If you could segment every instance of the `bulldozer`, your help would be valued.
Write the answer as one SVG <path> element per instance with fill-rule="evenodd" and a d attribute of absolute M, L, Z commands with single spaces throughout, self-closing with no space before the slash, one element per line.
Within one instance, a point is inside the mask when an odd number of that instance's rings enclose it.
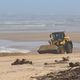
<path fill-rule="evenodd" d="M 66 35 L 64 31 L 60 32 L 54 32 L 49 35 L 50 36 L 50 40 L 48 41 L 49 45 L 41 45 L 37 51 L 39 54 L 50 53 L 66 53 L 64 52 L 68 53 L 72 53 L 73 51 L 73 44 L 69 37 L 69 36 Z"/>

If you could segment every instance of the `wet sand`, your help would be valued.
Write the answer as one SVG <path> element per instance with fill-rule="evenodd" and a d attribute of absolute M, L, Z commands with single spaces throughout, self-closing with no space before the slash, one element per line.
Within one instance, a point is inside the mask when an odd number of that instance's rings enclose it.
<path fill-rule="evenodd" d="M 23 41 L 27 41 L 40 40 L 38 41 L 43 40 L 49 40 L 49 34 L 51 33 L 47 32 L 42 32 L 40 33 L 36 32 L 38 33 L 32 32 L 33 33 L 29 32 L 31 33 L 27 32 L 21 33 L 17 32 L 19 33 L 0 33 L 0 39 L 5 39 L 3 40 L 7 39 L 5 40 L 10 40 Z M 80 42 L 80 33 L 78 32 L 70 32 L 72 33 L 68 32 L 70 33 L 66 33 L 70 36 L 71 40 Z"/>

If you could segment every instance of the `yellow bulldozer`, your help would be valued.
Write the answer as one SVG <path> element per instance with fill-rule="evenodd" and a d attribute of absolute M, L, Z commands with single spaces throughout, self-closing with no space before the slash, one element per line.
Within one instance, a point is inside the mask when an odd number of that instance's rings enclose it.
<path fill-rule="evenodd" d="M 66 53 L 64 52 L 68 53 L 72 53 L 73 51 L 73 44 L 69 37 L 63 32 L 54 32 L 50 34 L 50 38 L 52 38 L 48 41 L 49 43 L 49 45 L 41 45 L 37 51 L 39 51 L 37 52 L 41 54 L 48 53 Z"/>

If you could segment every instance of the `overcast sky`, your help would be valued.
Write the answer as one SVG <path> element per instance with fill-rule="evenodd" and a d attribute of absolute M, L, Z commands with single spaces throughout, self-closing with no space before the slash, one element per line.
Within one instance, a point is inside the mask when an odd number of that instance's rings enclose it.
<path fill-rule="evenodd" d="M 56 14 L 61 15 L 59 14 L 63 15 L 61 14 L 72 15 L 80 15 L 80 0 L 0 0 L 0 14 L 37 14 L 46 15 L 47 14 L 58 15 Z"/>

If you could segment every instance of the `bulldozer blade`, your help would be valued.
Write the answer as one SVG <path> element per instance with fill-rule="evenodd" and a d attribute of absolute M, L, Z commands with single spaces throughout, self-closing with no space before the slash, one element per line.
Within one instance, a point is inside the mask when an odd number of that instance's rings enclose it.
<path fill-rule="evenodd" d="M 39 49 L 36 51 L 41 54 L 48 53 L 58 53 L 58 47 L 54 45 L 41 45 Z"/>

